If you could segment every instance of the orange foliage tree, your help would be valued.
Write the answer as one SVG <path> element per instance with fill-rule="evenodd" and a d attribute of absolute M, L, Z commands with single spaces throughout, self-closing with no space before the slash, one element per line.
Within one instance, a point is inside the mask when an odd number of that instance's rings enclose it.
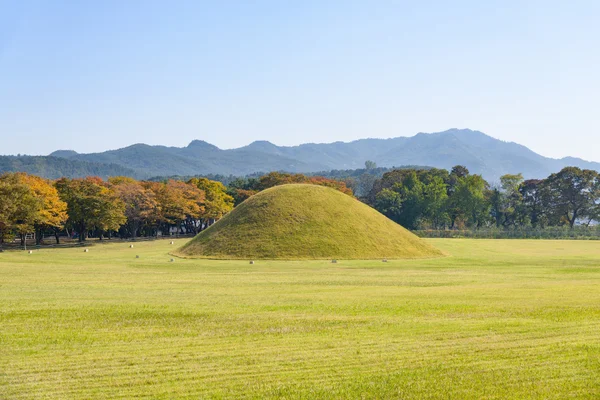
<path fill-rule="evenodd" d="M 58 193 L 50 181 L 42 178 L 24 173 L 10 173 L 0 177 L 2 184 L 2 197 L 0 214 L 7 216 L 0 223 L 0 234 L 4 237 L 9 229 L 19 234 L 21 238 L 21 243 L 25 244 L 26 234 L 35 232 L 37 243 L 41 243 L 44 230 L 49 229 L 61 230 L 67 218 L 66 205 L 59 197 Z"/>
<path fill-rule="evenodd" d="M 135 240 L 141 227 L 146 224 L 151 225 L 156 216 L 158 207 L 158 203 L 154 192 L 148 188 L 144 187 L 142 183 L 131 178 L 123 177 L 115 177 L 108 180 L 117 195 L 124 204 L 124 214 L 126 218 L 125 226 L 130 236 Z"/>
<path fill-rule="evenodd" d="M 199 230 L 197 221 L 199 221 L 205 209 L 205 193 L 193 185 L 180 181 L 170 180 L 165 183 L 151 182 L 144 182 L 143 185 L 153 192 L 157 201 L 158 211 L 156 220 L 158 224 L 166 227 L 167 229 L 173 226 L 177 227 L 177 233 L 185 223 L 187 230 L 195 233 Z"/>
<path fill-rule="evenodd" d="M 20 182 L 30 187 L 35 198 L 39 199 L 39 207 L 36 217 L 33 222 L 33 227 L 36 234 L 36 241 L 39 245 L 43 239 L 43 232 L 48 229 L 53 229 L 58 244 L 58 234 L 63 228 L 68 218 L 67 211 L 67 204 L 61 200 L 58 192 L 51 181 L 41 178 L 37 176 L 20 173 L 17 176 Z"/>

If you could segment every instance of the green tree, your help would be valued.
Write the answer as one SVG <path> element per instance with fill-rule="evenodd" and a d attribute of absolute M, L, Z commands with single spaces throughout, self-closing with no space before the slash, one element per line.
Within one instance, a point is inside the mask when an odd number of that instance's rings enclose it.
<path fill-rule="evenodd" d="M 67 212 L 69 216 L 67 221 L 67 225 L 76 230 L 79 235 L 79 241 L 86 241 L 90 229 L 96 229 L 101 232 L 112 231 L 116 231 L 126 222 L 126 218 L 124 214 L 125 206 L 123 202 L 114 191 L 108 187 L 100 178 L 92 177 L 81 179 L 71 179 L 63 178 L 59 180 L 55 184 L 61 198 L 67 205 Z"/>
<path fill-rule="evenodd" d="M 370 192 L 365 198 L 368 203 L 395 221 L 410 229 L 415 229 L 426 226 L 433 227 L 445 227 L 448 221 L 447 204 L 449 175 L 447 171 L 438 169 L 401 169 L 385 173 L 382 178 L 375 181 Z"/>
<path fill-rule="evenodd" d="M 547 178 L 545 183 L 549 191 L 549 211 L 556 221 L 567 224 L 572 228 L 578 220 L 593 217 L 597 209 L 598 203 L 600 196 L 600 177 L 596 171 L 589 170 L 585 170 L 575 167 L 566 167 L 558 173 L 554 174 Z"/>
<path fill-rule="evenodd" d="M 454 195 L 460 182 L 470 175 L 468 168 L 459 165 L 452 168 L 447 181 L 448 184 L 447 189 L 448 194 L 447 207 L 446 207 L 450 221 L 450 229 L 456 228 L 457 222 L 462 222 L 465 220 L 464 210 L 458 200 Z"/>
<path fill-rule="evenodd" d="M 453 211 L 457 218 L 462 218 L 467 225 L 473 227 L 480 227 L 486 223 L 487 216 L 489 215 L 489 203 L 486 198 L 485 193 L 487 186 L 487 182 L 479 175 L 468 175 L 458 178 L 454 191 L 449 198 L 449 206 Z"/>
<path fill-rule="evenodd" d="M 377 168 L 377 164 L 374 162 L 370 160 L 366 160 L 368 161 L 365 161 L 365 169 L 369 171 Z"/>
<path fill-rule="evenodd" d="M 398 190 L 402 199 L 402 212 L 398 221 L 400 224 L 409 229 L 416 229 L 425 211 L 424 196 L 424 186 L 417 176 L 416 171 L 413 170 L 406 176 Z"/>
<path fill-rule="evenodd" d="M 356 188 L 355 193 L 358 197 L 362 197 L 367 195 L 372 189 L 377 179 L 376 176 L 368 173 L 362 173 L 358 178 L 356 184 Z"/>
<path fill-rule="evenodd" d="M 448 198 L 447 189 L 447 185 L 440 176 L 433 176 L 424 186 L 423 190 L 424 212 L 424 217 L 430 224 L 434 228 L 443 228 L 448 221 L 448 216 L 446 208 Z"/>
<path fill-rule="evenodd" d="M 547 217 L 548 209 L 547 205 L 548 201 L 548 187 L 543 180 L 535 179 L 524 181 L 520 186 L 519 191 L 522 197 L 522 204 L 530 222 L 533 227 L 543 227 L 548 224 Z"/>
<path fill-rule="evenodd" d="M 416 229 L 418 226 L 426 211 L 425 196 L 425 186 L 420 180 L 415 170 L 409 170 L 404 173 L 392 176 L 388 175 L 385 179 L 400 178 L 389 188 L 385 188 L 375 195 L 375 208 L 396 222 L 409 229 Z"/>
<path fill-rule="evenodd" d="M 376 196 L 374 204 L 374 208 L 391 219 L 395 221 L 399 220 L 402 209 L 402 200 L 401 195 L 397 192 L 391 189 L 385 188 L 376 194 Z"/>
<path fill-rule="evenodd" d="M 497 227 L 508 227 L 520 225 L 525 225 L 528 221 L 526 209 L 523 203 L 523 197 L 520 188 L 523 181 L 522 174 L 507 174 L 500 177 L 500 186 L 490 190 L 487 196 L 490 204 L 492 217 L 493 217 Z"/>

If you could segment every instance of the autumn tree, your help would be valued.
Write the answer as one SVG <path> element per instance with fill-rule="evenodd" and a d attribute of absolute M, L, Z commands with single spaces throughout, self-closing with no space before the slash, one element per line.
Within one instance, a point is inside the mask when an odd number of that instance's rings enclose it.
<path fill-rule="evenodd" d="M 229 183 L 227 187 L 227 192 L 234 200 L 234 206 L 237 206 L 248 198 L 258 193 L 258 180 L 254 178 L 237 178 Z"/>
<path fill-rule="evenodd" d="M 153 192 L 157 203 L 157 220 L 159 224 L 165 225 L 167 229 L 172 226 L 177 227 L 177 232 L 181 231 L 181 227 L 185 224 L 187 230 L 196 234 L 200 227 L 200 220 L 205 210 L 205 193 L 196 186 L 180 181 L 170 180 L 165 183 L 144 182 L 145 187 Z"/>
<path fill-rule="evenodd" d="M 144 224 L 151 223 L 155 216 L 158 205 L 154 193 L 149 189 L 143 186 L 142 183 L 131 178 L 123 177 L 115 177 L 108 180 L 117 195 L 123 203 L 124 207 L 124 214 L 126 218 L 126 223 L 125 225 L 130 236 L 134 239 L 136 238 L 140 229 Z"/>
<path fill-rule="evenodd" d="M 277 172 L 272 172 L 259 178 L 256 187 L 250 188 L 255 190 L 260 191 L 276 186 L 295 183 L 304 183 L 330 187 L 349 195 L 353 194 L 351 189 L 347 187 L 345 182 L 318 176 L 309 177 L 302 174 L 293 174 Z"/>
<path fill-rule="evenodd" d="M 210 180 L 206 178 L 192 178 L 188 183 L 203 191 L 205 195 L 204 210 L 202 214 L 201 223 L 202 226 L 211 224 L 222 217 L 233 209 L 234 205 L 234 201 L 233 197 L 227 194 L 226 187 L 220 182 Z"/>
<path fill-rule="evenodd" d="M 15 191 L 12 185 L 0 177 L 0 252 L 3 251 L 3 246 L 4 242 L 8 237 L 15 219 L 14 216 L 17 209 L 15 198 Z"/>
<path fill-rule="evenodd" d="M 63 228 L 67 218 L 67 206 L 65 202 L 61 200 L 57 190 L 50 181 L 36 176 L 21 173 L 15 174 L 19 181 L 30 188 L 33 194 L 39 201 L 39 208 L 35 217 L 33 226 L 36 237 L 36 243 L 40 244 L 43 238 L 43 232 L 51 228 L 55 234 L 57 242 L 59 242 L 58 233 Z"/>
<path fill-rule="evenodd" d="M 353 196 L 353 193 L 351 189 L 347 187 L 346 183 L 342 181 L 335 180 L 318 176 L 310 177 L 303 183 L 308 183 L 310 184 L 328 187 L 335 189 L 339 191 L 348 195 Z"/>
<path fill-rule="evenodd" d="M 258 183 L 256 189 L 260 191 L 276 186 L 287 184 L 298 183 L 306 183 L 307 179 L 306 175 L 298 174 L 293 174 L 277 172 L 272 172 L 259 178 Z"/>
<path fill-rule="evenodd" d="M 127 220 L 124 213 L 126 207 L 115 191 L 99 178 L 95 177 L 88 177 L 83 179 L 74 179 L 62 178 L 55 183 L 60 197 L 67 205 L 68 220 L 67 224 L 78 232 L 80 241 L 85 241 L 90 230 L 96 229 L 102 232 L 118 230 Z"/>
<path fill-rule="evenodd" d="M 19 233 L 21 238 L 21 244 L 25 245 L 25 234 L 33 231 L 34 227 L 35 221 L 39 214 L 40 204 L 40 200 L 35 195 L 29 186 L 19 181 L 16 174 L 5 174 L 0 177 L 0 251 L 6 238 L 10 237 L 13 232 Z"/>
<path fill-rule="evenodd" d="M 246 179 L 240 178 L 230 182 L 226 191 L 234 200 L 234 204 L 237 205 L 248 198 L 261 191 L 276 186 L 288 184 L 311 184 L 329 187 L 335 189 L 353 197 L 353 191 L 344 181 L 326 178 L 321 176 L 308 176 L 301 174 L 294 174 L 278 172 L 272 172 L 257 178 L 250 178 Z"/>
<path fill-rule="evenodd" d="M 62 229 L 67 218 L 66 211 L 66 204 L 60 200 L 57 191 L 48 180 L 24 173 L 5 174 L 1 178 L 4 184 L 4 190 L 15 190 L 12 194 L 6 192 L 7 200 L 3 203 L 4 213 L 8 214 L 8 208 L 16 207 L 13 216 L 13 223 L 12 230 L 20 234 L 22 244 L 25 244 L 25 237 L 27 233 L 35 233 L 37 244 L 41 243 L 44 230 L 51 229 Z"/>
<path fill-rule="evenodd" d="M 258 193 L 258 191 L 254 190 L 238 189 L 237 187 L 236 189 L 228 190 L 228 194 L 233 197 L 234 201 L 234 205 L 236 206 L 240 204 L 247 199 Z"/>

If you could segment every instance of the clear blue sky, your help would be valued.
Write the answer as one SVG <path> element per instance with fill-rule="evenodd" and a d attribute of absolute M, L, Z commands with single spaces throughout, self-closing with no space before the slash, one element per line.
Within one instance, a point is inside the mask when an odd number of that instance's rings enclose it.
<path fill-rule="evenodd" d="M 559 157 L 569 155 L 600 161 L 600 1 L 337 1 L 329 0 L 275 1 L 58 1 L 0 0 L 0 154 L 46 154 L 57 149 L 72 149 L 82 152 L 102 151 L 140 142 L 185 147 L 192 139 L 202 139 L 224 148 L 238 147 L 263 138 L 282 146 L 310 142 L 348 141 L 366 137 L 410 136 L 418 132 L 433 132 L 455 127 L 477 129 L 504 140 L 520 142 L 547 156 Z"/>

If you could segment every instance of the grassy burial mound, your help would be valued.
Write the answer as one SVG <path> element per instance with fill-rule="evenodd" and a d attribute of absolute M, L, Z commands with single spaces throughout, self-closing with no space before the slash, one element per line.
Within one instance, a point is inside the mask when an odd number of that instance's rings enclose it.
<path fill-rule="evenodd" d="M 441 252 L 372 208 L 349 196 L 331 188 L 305 184 L 291 184 L 270 188 L 248 199 L 211 227 L 201 233 L 175 253 L 180 256 L 187 257 L 230 259 L 323 259 L 334 258 L 344 259 L 419 258 L 441 256 Z"/>

